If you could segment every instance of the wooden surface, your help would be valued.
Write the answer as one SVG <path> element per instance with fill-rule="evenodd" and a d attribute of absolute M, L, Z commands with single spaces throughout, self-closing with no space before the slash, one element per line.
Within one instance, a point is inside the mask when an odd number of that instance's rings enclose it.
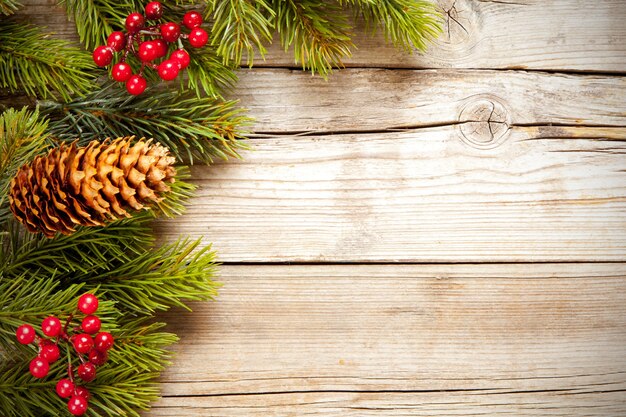
<path fill-rule="evenodd" d="M 239 88 L 233 93 L 257 120 L 251 150 L 243 160 L 193 168 L 193 180 L 200 188 L 184 217 L 154 225 L 162 241 L 184 233 L 213 243 L 223 263 L 220 276 L 224 286 L 217 303 L 195 303 L 193 314 L 177 311 L 166 314 L 171 329 L 182 335 L 174 365 L 163 375 L 163 397 L 145 417 L 204 416 L 603 416 L 626 416 L 626 23 L 626 1 L 538 0 L 439 0 L 445 14 L 444 35 L 423 55 L 406 55 L 384 44 L 382 37 L 357 34 L 358 51 L 327 82 L 297 70 L 291 58 L 276 47 L 252 69 L 241 70 Z M 52 0 L 26 0 L 29 20 L 47 24 L 61 36 L 76 40 L 74 30 Z"/>

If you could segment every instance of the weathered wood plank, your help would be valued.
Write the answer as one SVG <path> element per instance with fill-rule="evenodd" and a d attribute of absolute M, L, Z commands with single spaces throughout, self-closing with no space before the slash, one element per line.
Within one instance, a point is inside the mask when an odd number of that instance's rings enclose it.
<path fill-rule="evenodd" d="M 626 65 L 626 9 L 622 0 L 606 0 L 592 4 L 582 0 L 510 1 L 464 0 L 439 0 L 439 4 L 445 15 L 444 33 L 424 55 L 409 55 L 386 44 L 381 33 L 376 36 L 366 36 L 362 26 L 356 30 L 355 42 L 358 47 L 351 58 L 346 60 L 346 65 L 352 67 L 425 68 L 518 68 L 560 70 L 624 72 Z M 74 25 L 68 22 L 63 9 L 55 5 L 56 0 L 22 0 L 26 7 L 21 13 L 34 23 L 46 25 L 61 37 L 77 40 Z M 283 52 L 276 42 L 270 48 L 265 61 L 257 60 L 257 65 L 280 66 L 293 66 L 293 54 Z"/>
<path fill-rule="evenodd" d="M 621 415 L 626 413 L 626 264 L 507 264 L 455 265 L 223 266 L 220 277 L 224 283 L 218 303 L 195 303 L 193 313 L 174 311 L 164 316 L 182 339 L 175 347 L 175 364 L 162 376 L 164 397 L 149 416 L 200 415 L 210 416 L 261 415 L 461 415 Z"/>
<path fill-rule="evenodd" d="M 244 154 L 245 161 L 193 167 L 193 182 L 200 186 L 184 217 L 157 223 L 156 230 L 163 239 L 173 239 L 180 234 L 202 237 L 213 243 L 222 261 L 279 262 L 300 261 L 323 262 L 376 262 L 592 261 L 623 261 L 626 257 L 626 129 L 558 127 L 543 126 L 515 127 L 501 131 L 494 123 L 491 137 L 483 124 L 469 123 L 400 132 L 347 135 L 272 138 L 254 141 L 255 151 Z"/>
<path fill-rule="evenodd" d="M 269 133 L 367 131 L 446 124 L 476 119 L 476 107 L 489 113 L 494 105 L 498 106 L 494 115 L 496 121 L 515 125 L 522 124 L 612 125 L 626 127 L 626 77 L 590 76 L 504 71 L 412 70 L 357 69 L 338 72 L 327 81 L 298 71 L 268 69 L 240 70 L 240 81 L 234 94 L 256 119 L 255 130 Z"/>

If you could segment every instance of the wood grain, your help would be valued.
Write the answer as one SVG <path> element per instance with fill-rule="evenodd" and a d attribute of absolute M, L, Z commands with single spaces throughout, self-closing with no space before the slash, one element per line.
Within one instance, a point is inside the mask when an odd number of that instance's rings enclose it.
<path fill-rule="evenodd" d="M 376 36 L 367 36 L 361 23 L 356 30 L 354 39 L 357 46 L 352 57 L 344 61 L 348 67 L 426 68 L 518 68 L 541 70 L 623 72 L 626 68 L 626 7 L 623 0 L 603 0 L 592 5 L 582 0 L 549 0 L 543 1 L 529 0 L 507 1 L 471 0 L 438 0 L 438 4 L 444 15 L 444 33 L 426 53 L 409 55 L 388 45 L 380 31 Z M 22 13 L 31 22 L 47 27 L 61 37 L 78 41 L 74 25 L 68 21 L 63 8 L 55 5 L 57 0 L 22 0 L 26 7 Z M 292 52 L 285 53 L 276 40 L 269 50 L 265 60 L 257 59 L 256 65 L 286 67 L 295 66 Z"/>
<path fill-rule="evenodd" d="M 469 134 L 465 138 L 461 124 L 400 132 L 345 135 L 271 138 L 254 141 L 255 151 L 244 155 L 245 161 L 192 168 L 193 181 L 199 188 L 185 215 L 156 224 L 157 233 L 164 239 L 172 239 L 181 234 L 204 238 L 206 242 L 213 242 L 221 260 L 227 262 L 401 262 L 620 261 L 626 258 L 626 138 L 624 129 L 535 126 L 510 128 L 496 141 Z"/>
<path fill-rule="evenodd" d="M 164 397 L 150 414 L 154 416 L 319 415 L 548 415 L 621 415 L 626 413 L 626 268 L 625 264 L 515 264 L 459 265 L 223 266 L 221 276 L 224 283 L 218 303 L 195 303 L 193 313 L 174 311 L 164 317 L 182 338 L 176 349 L 175 365 L 162 376 Z"/>
<path fill-rule="evenodd" d="M 401 70 L 367 69 L 344 70 L 335 74 L 327 81 L 302 72 L 280 69 L 255 69 L 240 71 L 240 79 L 233 97 L 238 98 L 256 120 L 254 128 L 257 132 L 278 133 L 300 132 L 327 133 L 381 130 L 449 124 L 476 119 L 475 115 L 464 114 L 464 109 L 474 104 L 485 102 L 483 106 L 490 110 L 493 103 L 501 104 L 502 122 L 514 125 L 541 124 L 591 125 L 626 127 L 626 81 L 625 77 L 536 73 L 517 71 Z"/>

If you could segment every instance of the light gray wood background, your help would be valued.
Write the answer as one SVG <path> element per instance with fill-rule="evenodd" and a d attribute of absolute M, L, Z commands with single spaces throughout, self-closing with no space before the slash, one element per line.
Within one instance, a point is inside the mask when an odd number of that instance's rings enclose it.
<path fill-rule="evenodd" d="M 503 415 L 526 416 L 626 416 L 626 5 L 626 1 L 524 0 L 509 1 L 449 0 L 438 2 L 445 15 L 445 33 L 424 55 L 406 55 L 386 45 L 382 36 L 368 37 L 359 30 L 355 55 L 326 81 L 297 69 L 290 55 L 273 46 L 265 62 L 239 72 L 240 82 L 234 94 L 257 120 L 245 160 L 193 167 L 193 181 L 200 187 L 185 216 L 154 226 L 163 241 L 184 234 L 210 241 L 219 254 L 223 287 L 217 303 L 194 303 L 194 313 L 175 311 L 165 317 L 181 338 L 172 367 L 163 375 L 163 397 L 146 416 L 452 416 Z M 60 35 L 75 40 L 75 32 L 53 0 L 27 0 L 31 20 L 47 24 Z"/>

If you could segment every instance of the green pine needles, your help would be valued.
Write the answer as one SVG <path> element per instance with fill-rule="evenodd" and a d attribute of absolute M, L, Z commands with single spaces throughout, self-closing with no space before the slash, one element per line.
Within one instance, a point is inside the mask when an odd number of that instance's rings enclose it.
<path fill-rule="evenodd" d="M 202 11 L 210 37 L 209 47 L 188 50 L 192 61 L 178 84 L 158 84 L 138 96 L 128 95 L 122 84 L 107 82 L 108 74 L 94 66 L 90 51 L 105 43 L 110 32 L 123 29 L 125 17 L 131 12 L 142 11 L 147 1 L 59 0 L 76 26 L 82 48 L 52 36 L 13 15 L 20 5 L 16 0 L 0 0 L 0 37 L 0 109 L 6 110 L 0 114 L 0 415 L 4 417 L 66 416 L 67 401 L 56 396 L 54 385 L 67 374 L 67 360 L 62 358 L 51 366 L 48 378 L 34 379 L 27 368 L 38 347 L 16 343 L 15 329 L 25 323 L 39 329 L 42 319 L 50 315 L 66 316 L 74 310 L 78 296 L 86 292 L 95 293 L 101 302 L 98 314 L 105 330 L 112 333 L 117 341 L 107 364 L 98 369 L 97 379 L 87 384 L 91 397 L 86 416 L 137 416 L 159 397 L 158 377 L 170 360 L 169 346 L 177 340 L 176 335 L 163 330 L 158 314 L 171 308 L 187 308 L 189 300 L 211 301 L 217 294 L 215 253 L 208 247 L 182 237 L 178 241 L 158 244 L 151 230 L 155 216 L 180 216 L 195 187 L 188 183 L 189 169 L 177 165 L 177 175 L 169 193 L 151 209 L 100 227 L 78 227 L 76 233 L 51 237 L 30 233 L 12 217 L 9 207 L 10 182 L 21 166 L 62 143 L 76 141 L 82 146 L 93 140 L 131 136 L 151 138 L 165 146 L 180 163 L 211 163 L 216 159 L 236 158 L 247 147 L 246 137 L 253 122 L 229 95 L 228 90 L 236 84 L 236 71 L 241 64 L 253 65 L 254 59 L 263 58 L 272 42 L 293 53 L 295 62 L 304 69 L 326 77 L 334 67 L 340 67 L 355 47 L 352 40 L 356 18 L 364 21 L 370 34 L 382 30 L 390 44 L 407 51 L 422 50 L 441 30 L 441 15 L 431 2 L 418 0 L 179 0 L 164 4 L 166 19 L 178 22 L 188 9 Z M 23 108 L 13 108 L 17 102 L 30 104 Z M 130 61 L 135 70 L 141 63 Z"/>

